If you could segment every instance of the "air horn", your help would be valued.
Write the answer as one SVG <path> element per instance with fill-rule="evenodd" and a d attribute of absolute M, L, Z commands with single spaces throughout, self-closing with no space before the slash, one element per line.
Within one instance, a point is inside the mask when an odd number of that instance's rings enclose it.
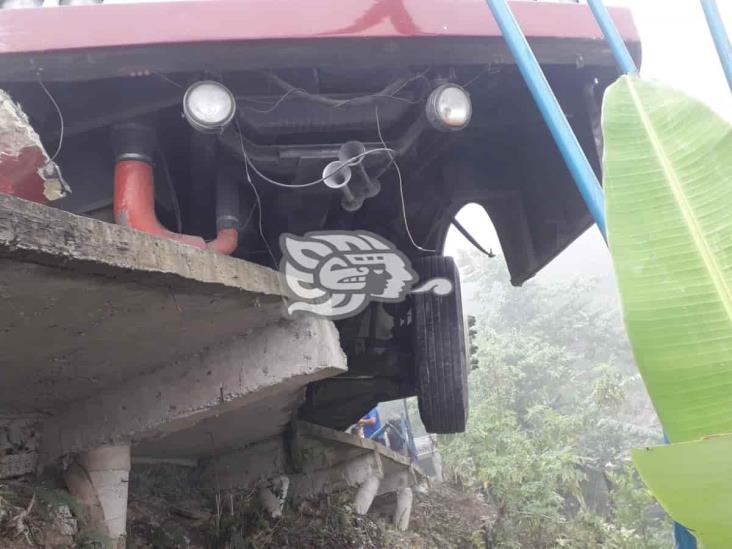
<path fill-rule="evenodd" d="M 350 141 L 345 143 L 340 147 L 338 156 L 339 160 L 332 162 L 325 166 L 322 176 L 325 184 L 330 188 L 339 189 L 344 193 L 340 203 L 344 210 L 353 212 L 361 208 L 365 199 L 375 197 L 380 191 L 381 185 L 378 179 L 369 176 L 363 162 L 366 155 L 366 149 L 363 143 L 358 141 Z M 358 176 L 358 180 L 353 179 L 354 171 Z"/>

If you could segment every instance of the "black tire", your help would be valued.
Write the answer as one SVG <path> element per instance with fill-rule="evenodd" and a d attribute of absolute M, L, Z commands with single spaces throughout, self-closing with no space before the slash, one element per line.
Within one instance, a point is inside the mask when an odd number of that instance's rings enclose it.
<path fill-rule="evenodd" d="M 459 274 L 453 258 L 428 255 L 415 261 L 413 267 L 423 282 L 438 276 L 452 281 L 454 291 L 444 297 L 428 293 L 412 294 L 412 340 L 415 363 L 418 401 L 421 418 L 428 432 L 435 433 L 459 433 L 465 430 L 468 412 L 467 360 Z"/>

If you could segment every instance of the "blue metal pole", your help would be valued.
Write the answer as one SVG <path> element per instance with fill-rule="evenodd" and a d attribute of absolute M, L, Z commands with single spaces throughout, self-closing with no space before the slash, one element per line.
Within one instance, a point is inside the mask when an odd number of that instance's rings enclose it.
<path fill-rule="evenodd" d="M 606 238 L 606 227 L 604 205 L 604 196 L 598 180 L 532 51 L 525 37 L 505 0 L 486 0 L 516 61 L 518 67 L 539 109 L 592 216 L 602 233 Z"/>
<path fill-rule="evenodd" d="M 711 33 L 726 77 L 730 88 L 732 91 L 732 48 L 722 20 L 715 0 L 701 0 L 702 7 Z"/>
<path fill-rule="evenodd" d="M 633 74 L 639 71 L 612 19 L 602 0 L 588 0 L 588 3 L 602 32 L 610 47 L 614 56 L 620 72 L 624 74 Z"/>
<path fill-rule="evenodd" d="M 673 525 L 673 529 L 675 545 L 675 549 L 697 549 L 697 542 L 695 537 L 690 533 L 688 529 L 681 524 L 674 521 Z M 664 431 L 663 436 L 663 442 L 670 445 L 670 441 Z"/>

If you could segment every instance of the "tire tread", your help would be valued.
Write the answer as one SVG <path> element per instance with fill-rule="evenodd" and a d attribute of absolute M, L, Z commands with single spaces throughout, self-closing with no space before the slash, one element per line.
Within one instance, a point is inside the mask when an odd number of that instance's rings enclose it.
<path fill-rule="evenodd" d="M 453 282 L 454 292 L 447 296 L 437 296 L 430 294 L 417 294 L 413 296 L 414 327 L 413 336 L 420 414 L 427 430 L 434 433 L 456 433 L 465 431 L 468 407 L 467 364 L 461 303 L 459 274 L 452 258 L 439 256 L 430 256 L 416 260 L 413 266 L 423 281 L 437 276 L 447 278 Z"/>

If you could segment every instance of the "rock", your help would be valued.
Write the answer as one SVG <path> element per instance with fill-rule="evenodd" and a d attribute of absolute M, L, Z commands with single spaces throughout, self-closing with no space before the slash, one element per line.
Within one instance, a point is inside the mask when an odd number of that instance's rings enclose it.
<path fill-rule="evenodd" d="M 78 522 L 67 505 L 62 505 L 55 508 L 53 512 L 54 521 L 54 525 L 58 530 L 61 535 L 72 537 L 78 532 Z"/>

